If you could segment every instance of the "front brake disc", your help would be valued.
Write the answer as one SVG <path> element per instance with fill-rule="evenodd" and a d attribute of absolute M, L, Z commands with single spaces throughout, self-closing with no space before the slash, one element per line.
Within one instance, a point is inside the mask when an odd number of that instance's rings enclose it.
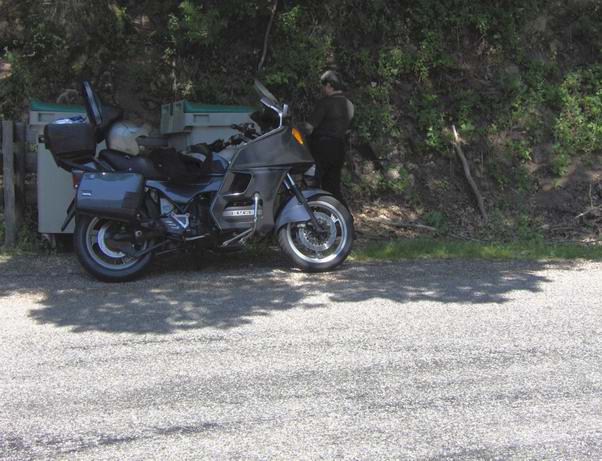
<path fill-rule="evenodd" d="M 324 232 L 318 232 L 312 229 L 312 227 L 307 225 L 298 228 L 297 235 L 301 244 L 306 248 L 314 252 L 322 252 L 328 250 L 332 245 L 335 242 L 337 233 L 335 224 L 329 215 L 319 212 L 313 212 L 318 222 L 325 230 Z"/>

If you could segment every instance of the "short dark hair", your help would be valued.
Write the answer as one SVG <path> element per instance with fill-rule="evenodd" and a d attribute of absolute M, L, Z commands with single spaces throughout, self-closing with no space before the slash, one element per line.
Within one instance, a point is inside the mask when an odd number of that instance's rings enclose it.
<path fill-rule="evenodd" d="M 335 71 L 329 70 L 322 74 L 320 80 L 322 85 L 330 84 L 335 90 L 339 90 L 343 87 L 340 77 Z"/>

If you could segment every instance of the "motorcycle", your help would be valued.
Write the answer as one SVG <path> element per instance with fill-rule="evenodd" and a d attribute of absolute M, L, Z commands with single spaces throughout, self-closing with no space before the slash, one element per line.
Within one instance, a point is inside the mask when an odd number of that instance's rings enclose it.
<path fill-rule="evenodd" d="M 192 245 L 196 248 L 223 251 L 244 247 L 248 242 L 275 236 L 282 251 L 296 267 L 309 272 L 329 271 L 340 265 L 351 252 L 353 229 L 352 217 L 348 209 L 328 192 L 310 186 L 315 172 L 315 163 L 303 134 L 298 129 L 287 125 L 288 105 L 282 104 L 260 81 L 255 81 L 265 121 L 268 114 L 274 122 L 259 135 L 252 124 L 232 125 L 239 132 L 224 143 L 192 147 L 185 153 L 166 148 L 165 140 L 136 137 L 138 145 L 155 146 L 150 156 L 132 155 L 123 146 L 131 145 L 132 140 L 126 137 L 138 134 L 135 129 L 124 129 L 122 111 L 112 106 L 102 104 L 89 83 L 84 81 L 82 90 L 88 123 L 52 123 L 45 127 L 44 140 L 57 165 L 72 174 L 75 196 L 68 208 L 63 230 L 75 218 L 74 248 L 80 264 L 94 277 L 107 282 L 123 282 L 139 277 L 156 256 Z M 96 145 L 104 141 L 108 147 L 96 154 Z"/>

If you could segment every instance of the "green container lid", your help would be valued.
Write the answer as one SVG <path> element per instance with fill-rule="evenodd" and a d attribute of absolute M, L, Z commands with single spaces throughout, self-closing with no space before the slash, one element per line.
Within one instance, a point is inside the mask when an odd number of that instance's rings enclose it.
<path fill-rule="evenodd" d="M 184 101 L 184 113 L 249 113 L 254 112 L 254 108 L 247 106 L 214 105 L 197 103 L 193 103 L 188 101 Z M 46 103 L 32 98 L 30 105 L 31 111 L 50 112 L 79 113 L 85 113 L 85 107 L 78 105 L 73 105 L 50 103 Z"/>
<path fill-rule="evenodd" d="M 214 105 L 197 103 L 193 103 L 188 101 L 184 101 L 184 112 L 187 113 L 250 113 L 255 111 L 253 107 L 244 106 Z"/>
<path fill-rule="evenodd" d="M 32 99 L 30 103 L 30 111 L 49 112 L 78 113 L 85 113 L 85 107 L 78 105 L 73 105 L 50 103 L 45 103 L 35 99 Z"/>

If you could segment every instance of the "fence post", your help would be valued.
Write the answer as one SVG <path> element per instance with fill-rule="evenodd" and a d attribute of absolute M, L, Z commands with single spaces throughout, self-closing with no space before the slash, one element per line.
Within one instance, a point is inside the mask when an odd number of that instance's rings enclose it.
<path fill-rule="evenodd" d="M 15 128 L 15 145 L 14 165 L 15 171 L 15 194 L 16 198 L 15 202 L 16 206 L 16 222 L 17 228 L 24 223 L 24 218 L 27 198 L 26 197 L 25 181 L 26 173 L 26 154 L 27 150 L 26 129 L 25 123 L 21 122 L 17 122 L 14 124 Z"/>
<path fill-rule="evenodd" d="M 2 121 L 2 141 L 3 163 L 4 199 L 5 240 L 5 245 L 9 247 L 15 245 L 17 229 L 16 220 L 15 194 L 14 181 L 14 166 L 13 121 Z"/>

